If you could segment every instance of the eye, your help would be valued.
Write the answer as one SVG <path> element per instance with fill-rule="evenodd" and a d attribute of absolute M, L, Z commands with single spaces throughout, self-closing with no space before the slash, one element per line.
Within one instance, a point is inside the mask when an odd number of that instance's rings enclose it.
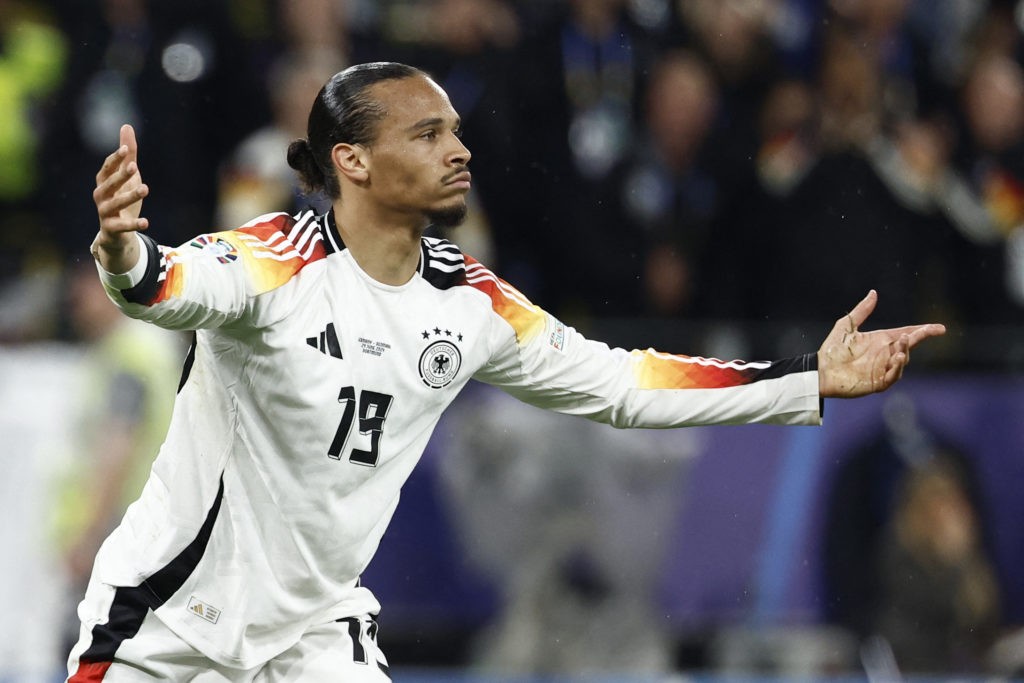
<path fill-rule="evenodd" d="M 460 127 L 456 127 L 458 128 L 453 129 L 453 133 L 456 137 L 461 139 L 463 136 L 463 129 Z"/>
<path fill-rule="evenodd" d="M 434 140 L 437 136 L 436 130 L 431 129 L 423 132 L 420 136 L 421 139 L 430 140 Z"/>

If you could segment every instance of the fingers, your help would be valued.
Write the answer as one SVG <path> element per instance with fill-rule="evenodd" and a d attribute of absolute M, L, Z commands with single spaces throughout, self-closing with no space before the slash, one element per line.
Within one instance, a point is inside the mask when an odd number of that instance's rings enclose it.
<path fill-rule="evenodd" d="M 93 192 L 93 199 L 97 209 L 100 229 L 91 248 L 93 255 L 106 267 L 112 263 L 119 264 L 125 260 L 124 255 L 129 254 L 128 243 L 133 239 L 129 233 L 149 228 L 149 221 L 140 216 L 142 201 L 148 194 L 149 188 L 142 181 L 137 162 L 137 142 L 134 130 L 130 125 L 123 125 L 119 133 L 119 147 L 105 159 L 96 177 L 96 186 Z M 118 260 L 111 261 L 110 253 L 116 253 Z M 115 267 L 114 272 L 125 272 Z"/>
<path fill-rule="evenodd" d="M 125 219 L 116 217 L 107 220 L 102 223 L 100 227 L 100 235 L 118 236 L 125 233 L 144 231 L 149 227 L 148 219 L 143 218 L 135 219 Z M 106 245 L 106 240 L 100 240 L 102 244 Z"/>
<path fill-rule="evenodd" d="M 946 330 L 945 326 L 941 324 L 932 324 L 928 324 L 916 326 L 906 334 L 909 338 L 909 348 L 912 348 L 925 339 L 936 336 L 940 336 L 945 334 Z"/>
<path fill-rule="evenodd" d="M 100 223 L 100 229 L 101 233 L 110 233 L 112 234 L 142 230 L 146 230 L 149 226 L 148 219 L 125 217 L 115 215 L 103 219 Z"/>
<path fill-rule="evenodd" d="M 101 233 L 111 233 L 111 234 L 135 231 L 145 231 L 149 226 L 148 218 L 137 218 L 115 215 L 105 218 L 100 221 L 100 229 Z"/>
<path fill-rule="evenodd" d="M 861 326 L 874 310 L 877 303 L 877 293 L 873 288 L 850 312 L 847 317 L 852 324 L 854 329 L 849 331 L 854 331 Z"/>
<path fill-rule="evenodd" d="M 910 338 L 906 335 L 901 335 L 899 338 L 889 344 L 890 352 L 882 382 L 882 386 L 878 390 L 885 390 L 901 378 L 905 369 L 909 362 Z"/>
<path fill-rule="evenodd" d="M 137 156 L 137 141 L 135 132 L 132 126 L 128 124 L 121 125 L 119 135 L 121 147 L 127 147 L 127 155 L 131 160 L 135 160 Z"/>
<path fill-rule="evenodd" d="M 101 221 L 109 218 L 118 217 L 121 211 L 140 201 L 149 194 L 149 187 L 140 181 L 133 187 L 125 187 L 136 175 L 137 169 L 132 168 L 135 164 L 130 164 L 125 168 L 118 171 L 95 189 L 93 193 L 93 197 Z"/>
<path fill-rule="evenodd" d="M 122 145 L 114 152 L 106 157 L 96 177 L 97 186 L 102 183 L 113 173 L 122 167 L 123 162 L 128 154 L 128 146 Z"/>
<path fill-rule="evenodd" d="M 887 369 L 884 376 L 882 386 L 878 389 L 882 390 L 887 389 L 900 379 L 908 362 L 908 356 L 903 353 L 898 353 L 892 357 L 890 365 Z"/>
<path fill-rule="evenodd" d="M 115 233 L 147 229 L 148 221 L 138 216 L 138 205 L 148 195 L 149 187 L 141 181 L 136 161 L 127 161 L 127 147 L 123 145 L 118 151 L 108 157 L 98 177 L 99 181 L 93 193 L 93 197 L 100 220 L 100 231 Z"/>
<path fill-rule="evenodd" d="M 891 328 L 877 331 L 868 334 L 882 334 L 891 342 L 904 337 L 908 337 L 908 349 L 913 348 L 922 341 L 928 338 L 936 336 L 940 336 L 946 333 L 945 325 L 934 323 L 929 324 L 915 325 L 906 326 L 898 328 Z"/>
<path fill-rule="evenodd" d="M 98 203 L 105 198 L 113 195 L 138 173 L 137 165 L 133 162 L 122 165 L 115 170 L 107 174 L 103 178 L 104 170 L 97 177 L 97 185 L 94 191 L 94 200 Z"/>
<path fill-rule="evenodd" d="M 131 125 L 125 124 L 120 129 L 118 149 L 106 157 L 96 177 L 97 186 L 116 171 L 123 168 L 128 164 L 137 161 L 137 142 L 134 130 Z"/>

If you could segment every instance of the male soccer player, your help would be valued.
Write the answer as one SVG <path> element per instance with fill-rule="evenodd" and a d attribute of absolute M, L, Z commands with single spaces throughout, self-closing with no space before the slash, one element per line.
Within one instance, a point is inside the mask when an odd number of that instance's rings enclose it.
<path fill-rule="evenodd" d="M 856 396 L 887 388 L 900 378 L 914 344 L 945 331 L 935 324 L 864 333 L 858 329 L 876 304 L 873 291 L 836 325 L 817 353 L 775 362 L 745 363 L 617 349 L 582 338 L 450 242 L 422 237 L 427 224 L 457 224 L 466 213 L 470 154 L 459 139 L 459 118 L 441 87 L 416 68 L 390 62 L 353 66 L 330 79 L 311 106 L 307 139 L 292 142 L 287 158 L 311 190 L 324 190 L 333 202 L 328 214 L 265 214 L 234 230 L 202 235 L 176 248 L 161 246 L 141 233 L 149 226 L 140 209 L 149 189 L 140 178 L 134 130 L 122 127 L 120 148 L 102 164 L 94 194 L 101 226 L 92 248 L 108 293 L 126 313 L 168 328 L 197 330 L 166 439 L 143 492 L 98 553 L 91 581 L 80 608 L 81 638 L 69 659 L 70 681 L 202 680 L 255 681 L 387 681 L 387 662 L 375 643 L 377 600 L 359 581 L 398 503 L 399 493 L 442 412 L 471 377 L 493 384 L 532 404 L 624 427 L 670 427 L 718 423 L 818 424 L 822 396 Z"/>

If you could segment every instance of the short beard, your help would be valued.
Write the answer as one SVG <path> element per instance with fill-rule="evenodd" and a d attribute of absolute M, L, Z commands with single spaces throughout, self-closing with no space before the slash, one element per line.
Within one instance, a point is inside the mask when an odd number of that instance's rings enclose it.
<path fill-rule="evenodd" d="M 433 225 L 444 228 L 452 228 L 462 224 L 466 217 L 469 209 L 465 203 L 461 203 L 453 206 L 427 212 L 426 216 L 429 222 Z"/>

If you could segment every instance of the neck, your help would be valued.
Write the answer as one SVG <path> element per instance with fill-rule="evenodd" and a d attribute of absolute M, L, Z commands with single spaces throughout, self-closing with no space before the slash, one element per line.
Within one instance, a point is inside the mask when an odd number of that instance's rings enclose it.
<path fill-rule="evenodd" d="M 419 264 L 421 238 L 426 225 L 422 218 L 413 220 L 373 215 L 348 207 L 339 201 L 334 203 L 335 220 L 341 237 L 350 253 L 362 270 L 375 280 L 383 284 L 396 286 L 404 284 L 412 278 Z"/>

